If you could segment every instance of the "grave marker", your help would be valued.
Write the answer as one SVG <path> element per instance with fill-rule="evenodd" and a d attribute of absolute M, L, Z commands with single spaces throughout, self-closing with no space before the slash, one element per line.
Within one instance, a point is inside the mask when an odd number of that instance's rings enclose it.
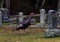
<path fill-rule="evenodd" d="M 52 37 L 59 36 L 60 34 L 60 29 L 57 29 L 57 15 L 55 10 L 49 10 L 48 13 L 48 29 L 45 30 L 44 35 L 46 37 Z"/>
<path fill-rule="evenodd" d="M 57 15 L 55 10 L 49 10 L 48 13 L 48 27 L 49 29 L 53 29 L 57 28 Z"/>
<path fill-rule="evenodd" d="M 3 18 L 2 22 L 10 22 L 9 19 L 8 15 L 9 17 L 9 12 L 7 8 L 1 8 L 2 14 L 2 18 Z"/>
<path fill-rule="evenodd" d="M 45 25 L 45 21 L 46 17 L 45 12 L 46 14 L 45 9 L 41 9 L 40 12 L 40 27 L 44 27 Z"/>
<path fill-rule="evenodd" d="M 23 12 L 19 12 L 19 22 L 22 22 L 23 20 Z"/>

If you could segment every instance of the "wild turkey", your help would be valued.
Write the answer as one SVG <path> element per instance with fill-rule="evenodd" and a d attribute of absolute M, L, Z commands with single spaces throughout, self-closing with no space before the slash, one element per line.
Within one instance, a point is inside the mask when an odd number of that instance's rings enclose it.
<path fill-rule="evenodd" d="M 25 21 L 21 22 L 18 23 L 17 28 L 13 30 L 13 32 L 21 29 L 24 30 L 31 24 L 30 22 L 31 18 L 34 13 L 31 13 L 29 17 L 28 15 L 28 17 Z"/>

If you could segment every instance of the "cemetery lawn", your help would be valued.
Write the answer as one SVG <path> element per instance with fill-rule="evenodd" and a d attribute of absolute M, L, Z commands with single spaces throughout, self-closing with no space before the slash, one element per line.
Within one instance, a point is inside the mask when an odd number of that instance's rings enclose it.
<path fill-rule="evenodd" d="M 2 28 L 2 29 L 0 28 L 0 42 L 60 42 L 60 37 L 55 37 L 55 38 L 45 38 L 43 37 L 43 32 L 40 31 L 44 31 L 41 29 L 40 28 L 29 28 L 25 30 L 28 31 L 28 32 L 26 32 L 22 30 L 16 31 L 15 32 L 12 32 L 12 28 L 11 29 L 8 28 L 8 29 L 7 28 Z M 28 33 L 29 32 L 29 33 Z"/>

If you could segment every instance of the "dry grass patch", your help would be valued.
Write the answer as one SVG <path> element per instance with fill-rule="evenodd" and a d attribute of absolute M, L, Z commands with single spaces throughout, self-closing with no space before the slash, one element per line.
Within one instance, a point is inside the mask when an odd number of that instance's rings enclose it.
<path fill-rule="evenodd" d="M 17 31 L 13 32 L 12 31 L 13 28 L 2 28 L 4 29 L 0 29 L 0 42 L 60 42 L 60 37 L 52 38 L 45 38 L 43 37 L 43 33 L 44 29 L 36 28 L 27 28 L 26 31 L 28 32 L 26 32 L 22 30 Z M 24 34 L 24 32 L 25 32 L 25 33 Z"/>

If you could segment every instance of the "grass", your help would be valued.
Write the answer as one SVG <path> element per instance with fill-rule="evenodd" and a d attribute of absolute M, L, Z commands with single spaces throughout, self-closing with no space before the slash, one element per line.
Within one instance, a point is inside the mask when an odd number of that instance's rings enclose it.
<path fill-rule="evenodd" d="M 35 29 L 30 28 L 26 29 L 29 33 L 27 33 L 21 30 L 18 32 L 19 31 L 11 32 L 11 30 L 0 29 L 0 42 L 60 42 L 60 37 L 50 38 L 45 38 L 44 39 L 43 34 L 39 28 L 33 28 Z"/>
<path fill-rule="evenodd" d="M 16 27 L 16 24 L 15 24 L 11 23 L 13 24 L 9 23 L 2 23 L 1 27 Z"/>

